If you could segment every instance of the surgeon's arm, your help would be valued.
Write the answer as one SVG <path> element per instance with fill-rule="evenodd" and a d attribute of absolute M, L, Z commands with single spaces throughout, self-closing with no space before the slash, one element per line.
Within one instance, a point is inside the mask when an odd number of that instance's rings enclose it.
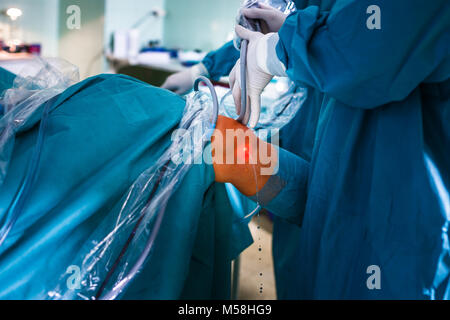
<path fill-rule="evenodd" d="M 162 85 L 161 88 L 167 89 L 181 95 L 188 93 L 193 87 L 196 79 L 201 76 L 205 76 L 218 81 L 220 77 L 228 75 L 239 57 L 239 52 L 234 47 L 232 42 L 230 41 L 217 50 L 209 53 L 202 62 L 198 64 L 169 76 Z"/>
<path fill-rule="evenodd" d="M 220 115 L 212 139 L 212 151 L 215 180 L 222 183 L 227 182 L 232 183 L 240 192 L 256 201 L 263 207 L 277 215 L 297 224 L 301 224 L 304 209 L 306 201 L 306 189 L 309 170 L 309 163 L 297 156 L 263 141 L 257 138 L 251 130 L 234 120 Z"/>
<path fill-rule="evenodd" d="M 317 6 L 311 6 L 288 17 L 280 32 L 274 36 L 280 38 L 276 47 L 277 56 L 287 69 L 287 75 L 296 81 L 310 85 L 348 105 L 363 108 L 373 108 L 390 102 L 402 100 L 433 73 L 449 54 L 450 4 L 449 0 L 435 0 L 431 1 L 415 0 L 349 0 L 337 2 L 329 14 L 322 14 Z M 371 18 L 377 18 L 375 11 L 367 10 L 372 4 L 379 7 L 380 29 L 370 29 L 378 22 Z"/>
<path fill-rule="evenodd" d="M 278 168 L 269 178 L 265 185 L 254 195 L 250 198 L 266 209 L 278 216 L 297 225 L 301 225 L 306 204 L 307 194 L 307 186 L 310 164 L 300 157 L 281 148 L 278 148 Z"/>
<path fill-rule="evenodd" d="M 220 77 L 224 76 L 228 76 L 231 70 L 239 58 L 240 53 L 234 46 L 233 41 L 229 41 L 219 49 L 212 51 L 206 56 L 202 62 L 208 71 L 210 78 L 214 80 L 219 80 Z"/>

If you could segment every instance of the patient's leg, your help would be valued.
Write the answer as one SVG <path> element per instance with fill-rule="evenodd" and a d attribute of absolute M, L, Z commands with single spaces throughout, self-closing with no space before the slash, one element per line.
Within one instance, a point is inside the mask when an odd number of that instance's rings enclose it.
<path fill-rule="evenodd" d="M 241 192 L 247 196 L 252 196 L 262 189 L 270 177 L 272 170 L 277 164 L 277 151 L 272 145 L 260 139 L 248 128 L 235 120 L 223 116 L 219 116 L 215 131 L 212 137 L 213 157 L 213 164 L 217 182 L 230 182 Z"/>

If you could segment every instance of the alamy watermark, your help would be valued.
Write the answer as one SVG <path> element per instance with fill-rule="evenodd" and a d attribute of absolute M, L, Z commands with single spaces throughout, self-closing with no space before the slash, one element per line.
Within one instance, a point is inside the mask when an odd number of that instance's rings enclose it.
<path fill-rule="evenodd" d="M 367 19 L 366 22 L 366 27 L 370 30 L 380 30 L 381 28 L 381 10 L 379 6 L 375 5 L 371 5 L 367 8 L 366 13 L 370 15 Z"/>
<path fill-rule="evenodd" d="M 372 265 L 367 268 L 366 273 L 370 275 L 366 281 L 366 285 L 369 290 L 381 290 L 381 270 L 379 266 L 377 265 Z"/>
<path fill-rule="evenodd" d="M 66 13 L 68 17 L 66 21 L 66 25 L 69 30 L 77 30 L 81 29 L 81 10 L 79 6 L 77 5 L 71 5 L 66 8 Z"/>
<path fill-rule="evenodd" d="M 66 281 L 67 288 L 71 290 L 77 290 L 81 289 L 81 271 L 79 266 L 75 265 L 72 265 L 67 268 L 66 273 L 70 275 Z"/>

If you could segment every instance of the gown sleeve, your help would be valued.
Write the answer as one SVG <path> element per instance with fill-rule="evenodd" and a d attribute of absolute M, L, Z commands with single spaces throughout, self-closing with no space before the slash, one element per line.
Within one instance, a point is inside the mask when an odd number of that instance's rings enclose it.
<path fill-rule="evenodd" d="M 321 11 L 318 6 L 310 6 L 289 16 L 279 33 L 279 41 L 276 48 L 277 56 L 286 67 L 288 76 L 294 81 L 311 85 L 324 93 L 349 106 L 368 109 L 404 99 L 440 65 L 450 55 L 450 2 L 446 0 L 425 1 L 421 0 L 343 0 L 337 2 L 329 13 Z M 379 7 L 380 29 L 370 28 L 374 12 L 369 9 L 372 4 Z"/>
<path fill-rule="evenodd" d="M 213 80 L 217 80 L 223 76 L 228 76 L 234 66 L 239 58 L 240 54 L 238 50 L 234 46 L 232 40 L 216 50 L 211 52 L 206 56 L 202 62 L 208 71 L 210 76 Z"/>
<path fill-rule="evenodd" d="M 307 187 L 310 164 L 302 158 L 279 147 L 278 152 L 279 157 L 278 162 L 278 167 L 274 175 L 272 175 L 264 186 L 257 195 L 250 198 L 258 203 L 264 208 L 276 215 L 294 224 L 301 225 L 306 204 L 307 194 Z"/>

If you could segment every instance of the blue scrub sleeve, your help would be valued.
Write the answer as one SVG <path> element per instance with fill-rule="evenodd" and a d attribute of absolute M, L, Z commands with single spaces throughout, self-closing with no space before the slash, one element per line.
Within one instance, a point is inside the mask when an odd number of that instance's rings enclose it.
<path fill-rule="evenodd" d="M 240 52 L 234 47 L 233 41 L 230 41 L 217 50 L 211 52 L 206 56 L 202 62 L 208 71 L 211 79 L 216 80 L 223 76 L 228 76 L 232 69 L 236 63 L 240 56 Z"/>
<path fill-rule="evenodd" d="M 316 6 L 310 6 L 289 16 L 279 32 L 280 40 L 276 48 L 278 57 L 286 66 L 288 76 L 295 81 L 308 84 L 349 106 L 368 109 L 404 99 L 422 82 L 426 80 L 441 64 L 449 59 L 450 27 L 450 1 L 446 0 L 425 1 L 421 0 L 343 0 L 337 2 L 329 13 L 322 11 Z M 370 5 L 377 5 L 380 9 L 380 29 L 370 29 L 372 13 L 366 13 Z"/>
<path fill-rule="evenodd" d="M 257 195 L 250 198 L 254 201 L 257 202 L 264 208 L 276 215 L 294 224 L 301 225 L 306 204 L 308 179 L 310 164 L 300 157 L 281 148 L 279 148 L 278 170 L 275 175 L 271 176 L 267 182 Z"/>

